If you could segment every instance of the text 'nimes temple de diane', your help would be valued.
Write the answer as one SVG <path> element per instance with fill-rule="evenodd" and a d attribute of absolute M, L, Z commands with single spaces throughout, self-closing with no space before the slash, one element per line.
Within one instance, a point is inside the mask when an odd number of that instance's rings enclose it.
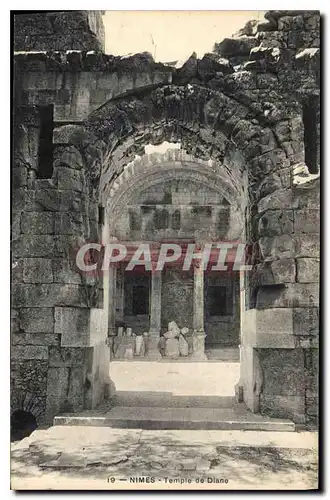
<path fill-rule="evenodd" d="M 231 38 L 215 40 L 214 49 L 199 59 L 194 52 L 182 66 L 155 61 L 149 52 L 125 56 L 105 54 L 103 11 L 46 11 L 14 15 L 12 207 L 11 413 L 30 412 L 39 424 L 50 423 L 61 414 L 93 410 L 115 399 L 116 389 L 110 366 L 117 360 L 155 362 L 175 359 L 211 363 L 212 354 L 231 348 L 239 352 L 240 374 L 232 399 L 253 414 L 290 420 L 297 426 L 317 425 L 318 405 L 319 256 L 320 82 L 320 14 L 315 11 L 268 11 L 261 23 L 251 21 Z M 125 254 L 101 273 L 85 273 L 76 265 L 77 250 L 90 242 L 104 246 L 113 242 L 126 246 Z M 200 254 L 212 242 L 229 244 L 223 268 L 215 268 L 219 255 L 211 251 L 208 266 L 202 266 L 194 256 L 187 270 L 181 265 L 192 244 Z M 140 242 L 150 247 L 150 265 L 126 266 Z M 161 270 L 156 264 L 163 246 L 179 245 L 181 257 L 167 261 Z M 233 265 L 238 245 L 243 245 L 251 271 L 236 270 Z M 92 265 L 101 252 L 89 250 L 87 262 Z"/>

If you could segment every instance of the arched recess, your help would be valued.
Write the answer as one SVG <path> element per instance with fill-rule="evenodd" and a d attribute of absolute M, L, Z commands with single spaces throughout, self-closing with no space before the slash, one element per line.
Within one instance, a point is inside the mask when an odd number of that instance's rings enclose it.
<path fill-rule="evenodd" d="M 230 240 L 245 241 L 245 228 L 244 221 L 247 204 L 247 182 L 246 173 L 240 174 L 237 161 L 234 167 L 237 171 L 236 178 L 232 175 L 228 167 L 216 165 L 214 161 L 197 159 L 181 150 L 169 150 L 164 154 L 156 153 L 137 158 L 126 166 L 123 171 L 114 182 L 106 184 L 103 188 L 101 194 L 101 199 L 106 208 L 106 221 L 117 221 L 129 203 L 137 203 L 136 197 L 142 190 L 166 181 L 180 180 L 187 183 L 192 182 L 196 185 L 204 186 L 205 190 L 211 188 L 218 193 L 217 204 L 224 204 L 231 207 L 234 222 L 231 226 L 233 230 L 225 236 Z M 111 234 L 111 222 L 108 233 Z M 215 233 L 212 238 L 218 239 Z"/>
<path fill-rule="evenodd" d="M 107 195 L 115 197 L 116 186 L 129 182 L 124 169 L 139 155 L 143 156 L 145 144 L 157 145 L 164 141 L 180 143 L 183 151 L 194 159 L 191 163 L 199 167 L 188 166 L 187 170 L 193 175 L 194 169 L 198 170 L 198 175 L 227 187 L 226 193 L 236 193 L 244 210 L 246 242 L 252 243 L 258 240 L 258 229 L 257 202 L 261 211 L 277 208 L 282 198 L 268 199 L 273 191 L 281 190 L 290 195 L 290 167 L 298 158 L 302 140 L 294 141 L 290 135 L 290 126 L 288 133 L 278 126 L 276 115 L 276 106 L 269 110 L 269 103 L 260 103 L 255 106 L 246 106 L 229 97 L 222 90 L 189 84 L 184 86 L 168 85 L 146 92 L 138 97 L 125 96 L 110 101 L 96 111 L 81 125 L 67 125 L 55 130 L 54 137 L 58 150 L 55 154 L 55 166 L 68 162 L 73 169 L 76 161 L 80 169 L 83 164 L 90 204 L 106 204 Z M 251 342 L 247 346 L 246 369 L 242 371 L 244 391 L 244 398 L 251 409 L 256 410 L 254 387 L 259 364 L 255 361 L 256 351 Z M 282 168 L 288 171 L 288 185 L 286 178 L 281 176 Z M 292 120 L 284 115 L 285 123 L 288 127 Z M 150 169 L 150 176 L 156 175 Z"/>

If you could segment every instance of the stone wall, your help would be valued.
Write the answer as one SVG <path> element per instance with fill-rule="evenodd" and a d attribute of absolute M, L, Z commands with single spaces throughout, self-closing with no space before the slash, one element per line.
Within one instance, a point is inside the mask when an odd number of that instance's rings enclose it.
<path fill-rule="evenodd" d="M 235 223 L 231 220 L 235 218 L 236 207 L 231 207 L 226 199 L 208 186 L 203 185 L 182 178 L 182 174 L 178 171 L 175 177 L 168 181 L 160 181 L 138 195 L 136 188 L 135 198 L 131 198 L 130 203 L 115 221 L 112 229 L 113 235 L 122 240 L 134 241 L 139 239 L 161 241 L 165 239 L 174 240 L 187 239 L 226 240 Z"/>
<path fill-rule="evenodd" d="M 237 347 L 240 343 L 240 306 L 239 283 L 239 277 L 237 272 L 224 273 L 207 273 L 205 277 L 205 321 L 206 345 L 212 347 Z M 227 290 L 227 307 L 228 315 L 223 315 L 211 316 L 209 313 L 209 299 L 208 286 L 213 284 L 224 286 Z"/>
<path fill-rule="evenodd" d="M 14 51 L 28 51 L 49 50 L 53 51 L 70 50 L 97 50 L 104 51 L 105 43 L 105 36 L 102 18 L 102 11 L 69 11 L 61 12 L 57 11 L 21 13 L 17 12 L 14 15 Z"/>
<path fill-rule="evenodd" d="M 106 354 L 107 317 L 101 318 L 103 326 L 103 337 L 94 338 L 98 328 L 93 319 L 93 310 L 100 315 L 102 310 L 92 309 L 103 303 L 99 277 L 82 275 L 75 263 L 76 250 L 88 240 L 98 241 L 98 203 L 89 180 L 85 174 L 82 156 L 75 153 L 76 164 L 72 165 L 72 157 L 67 153 L 61 157 L 61 145 L 56 151 L 52 178 L 40 180 L 39 173 L 43 169 L 38 152 L 40 127 L 38 107 L 18 107 L 15 119 L 13 170 L 12 243 L 12 318 L 11 341 L 13 410 L 19 405 L 26 407 L 25 394 L 29 392 L 36 401 L 33 409 L 41 421 L 48 421 L 59 411 L 76 410 L 91 406 L 97 396 L 90 397 L 87 385 L 99 385 L 99 373 L 95 375 L 90 358 L 96 355 L 100 342 L 104 346 L 102 356 Z"/>
<path fill-rule="evenodd" d="M 64 40 L 57 53 L 55 42 L 34 34 L 31 21 L 21 24 L 31 35 L 16 33 L 16 49 L 41 50 L 16 55 L 14 67 L 15 88 L 12 228 L 13 284 L 12 374 L 15 378 L 13 392 L 40 394 L 42 412 L 53 393 L 57 395 L 55 408 L 48 405 L 50 416 L 71 399 L 79 409 L 85 403 L 68 397 L 72 372 L 89 399 L 91 380 L 99 376 L 95 367 L 100 357 L 99 345 L 105 346 L 105 340 L 95 342 L 91 352 L 85 342 L 91 333 L 82 336 L 79 346 L 62 345 L 67 332 L 55 329 L 57 308 L 75 309 L 74 321 L 82 321 L 80 315 L 103 304 L 99 283 L 82 278 L 71 265 L 71 252 L 85 240 L 99 238 L 98 205 L 122 196 L 122 186 L 127 185 L 127 191 L 144 182 L 146 165 L 135 163 L 133 175 L 125 180 L 126 166 L 144 152 L 144 146 L 150 143 L 181 142 L 181 148 L 199 168 L 195 169 L 185 162 L 190 179 L 202 179 L 225 194 L 230 204 L 237 202 L 245 218 L 244 238 L 253 248 L 255 272 L 247 284 L 249 298 L 242 319 L 242 367 L 244 398 L 249 407 L 277 415 L 288 415 L 300 422 L 315 420 L 317 397 L 318 272 L 319 158 L 319 74 L 320 70 L 319 13 L 314 11 L 272 11 L 266 14 L 268 21 L 243 34 L 216 44 L 215 51 L 199 60 L 194 55 L 178 70 L 153 61 L 148 53 L 125 58 L 103 55 L 93 35 L 87 47 L 96 52 L 86 52 L 87 42 L 84 35 L 80 46 Z M 52 175 L 45 179 L 39 155 L 40 109 L 44 106 L 53 106 L 53 148 Z M 316 141 L 315 164 L 305 166 L 306 126 L 303 107 L 312 100 L 316 107 Z M 303 386 L 292 383 L 291 366 L 304 376 Z M 78 11 L 76 19 L 85 32 L 87 17 Z M 173 175 L 172 168 L 166 165 L 162 167 L 164 177 Z M 57 12 L 54 20 L 69 18 Z M 31 14 L 37 28 L 39 14 Z M 283 373 L 276 371 L 281 358 Z"/>

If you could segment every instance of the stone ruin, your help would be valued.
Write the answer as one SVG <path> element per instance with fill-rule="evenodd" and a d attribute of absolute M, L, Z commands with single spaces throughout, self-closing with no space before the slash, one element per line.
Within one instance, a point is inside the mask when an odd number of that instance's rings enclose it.
<path fill-rule="evenodd" d="M 268 11 L 262 23 L 250 22 L 235 36 L 216 43 L 213 52 L 198 60 L 194 53 L 180 69 L 155 62 L 148 52 L 124 58 L 105 54 L 102 13 L 98 11 L 54 12 L 15 14 L 14 25 L 14 132 L 12 170 L 12 286 L 11 367 L 12 412 L 29 408 L 39 422 L 49 422 L 59 412 L 94 408 L 114 390 L 109 375 L 110 349 L 113 343 L 115 289 L 104 284 L 100 277 L 83 275 L 75 265 L 73 251 L 87 241 L 106 239 L 104 217 L 123 211 L 135 186 L 144 183 L 147 167 L 154 178 L 182 176 L 225 194 L 227 206 L 237 207 L 232 219 L 252 251 L 254 271 L 240 283 L 240 327 L 241 367 L 240 394 L 249 410 L 292 419 L 296 423 L 308 425 L 317 422 L 318 406 L 319 217 L 320 119 L 320 15 L 318 11 Z M 145 144 L 160 144 L 164 141 L 181 143 L 181 151 L 160 159 L 143 156 Z M 148 339 L 150 350 L 156 352 L 159 341 L 159 311 L 154 306 Z M 194 352 L 202 352 L 205 338 L 201 315 L 193 336 Z M 169 337 L 163 347 L 168 353 L 187 349 L 181 338 Z M 228 223 L 223 234 L 237 236 L 232 223 Z"/>

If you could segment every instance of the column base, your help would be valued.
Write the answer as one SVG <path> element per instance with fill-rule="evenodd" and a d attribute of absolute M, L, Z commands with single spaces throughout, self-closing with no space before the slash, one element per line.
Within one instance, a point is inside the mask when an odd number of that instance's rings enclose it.
<path fill-rule="evenodd" d="M 159 350 L 158 346 L 160 338 L 159 333 L 157 333 L 153 332 L 153 334 L 149 334 L 148 341 L 148 343 L 147 358 L 152 361 L 156 361 L 162 359 L 162 356 Z"/>
<path fill-rule="evenodd" d="M 206 335 L 204 331 L 198 330 L 199 331 L 194 330 L 192 338 L 193 340 L 193 351 L 191 355 L 191 359 L 200 360 L 207 360 L 207 357 L 205 353 L 205 339 Z"/>
<path fill-rule="evenodd" d="M 190 357 L 188 357 L 192 360 L 201 361 L 208 360 L 208 359 L 205 353 L 192 353 Z"/>
<path fill-rule="evenodd" d="M 147 357 L 148 360 L 151 361 L 158 361 L 162 359 L 162 356 L 158 350 L 158 352 L 154 351 L 152 352 L 148 352 Z"/>

